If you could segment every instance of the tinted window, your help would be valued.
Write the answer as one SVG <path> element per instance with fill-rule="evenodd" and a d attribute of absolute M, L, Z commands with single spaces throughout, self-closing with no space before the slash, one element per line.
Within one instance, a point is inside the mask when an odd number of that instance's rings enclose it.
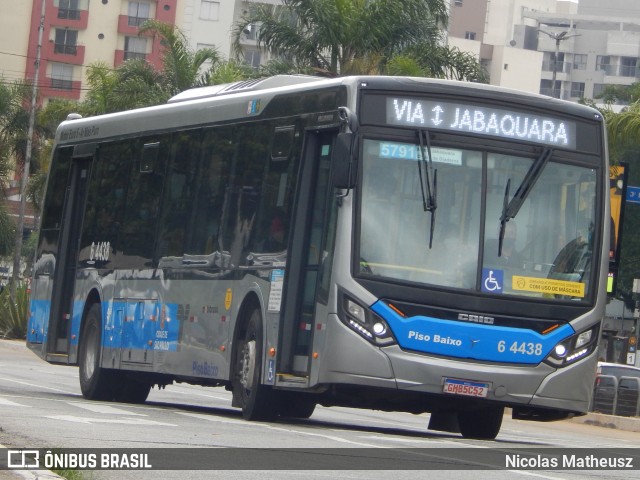
<path fill-rule="evenodd" d="M 133 149 L 129 142 L 119 142 L 100 146 L 97 153 L 90 182 L 88 197 L 81 243 L 80 261 L 89 260 L 91 245 L 104 244 L 108 243 L 112 250 L 122 250 L 118 237 L 123 219 L 128 186 L 131 173 Z"/>
<path fill-rule="evenodd" d="M 64 147 L 59 149 L 55 152 L 51 166 L 44 203 L 46 207 L 43 213 L 42 226 L 43 230 L 56 228 L 60 228 L 65 195 L 67 190 L 69 171 L 73 151 L 73 147 Z"/>
<path fill-rule="evenodd" d="M 164 166 L 169 144 L 169 137 L 155 137 L 144 139 L 137 144 L 132 157 L 121 160 L 130 162 L 132 166 L 126 200 L 126 206 L 123 225 L 120 234 L 120 240 L 119 245 L 125 255 L 129 256 L 128 266 L 132 268 L 150 266 L 154 251 L 157 225 L 160 212 L 160 202 L 162 195 L 164 172 Z M 159 143 L 159 155 L 152 170 L 149 171 L 145 162 L 143 168 L 143 150 L 144 144 Z"/>
<path fill-rule="evenodd" d="M 161 220 L 158 251 L 160 257 L 182 256 L 185 251 L 185 236 L 189 222 L 197 222 L 197 219 L 192 219 L 193 205 L 198 185 L 198 164 L 200 156 L 200 148 L 201 130 L 189 132 L 183 132 L 176 134 L 173 138 L 169 166 L 167 171 Z"/>

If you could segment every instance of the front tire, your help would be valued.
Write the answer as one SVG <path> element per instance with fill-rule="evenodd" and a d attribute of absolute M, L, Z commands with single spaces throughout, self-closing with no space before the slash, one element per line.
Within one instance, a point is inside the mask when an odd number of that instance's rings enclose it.
<path fill-rule="evenodd" d="M 113 372 L 100 367 L 102 338 L 102 322 L 101 307 L 99 303 L 95 303 L 90 308 L 86 316 L 84 328 L 81 335 L 78 356 L 80 386 L 84 398 L 91 400 L 112 400 L 115 392 L 115 385 Z"/>
<path fill-rule="evenodd" d="M 261 315 L 258 309 L 254 309 L 250 313 L 244 329 L 240 330 L 234 364 L 233 391 L 237 406 L 241 407 L 243 417 L 247 420 L 271 420 L 277 415 L 277 408 L 273 391 L 270 387 L 260 384 L 262 365 L 263 337 Z"/>
<path fill-rule="evenodd" d="M 314 413 L 317 403 L 312 395 L 292 392 L 280 392 L 280 416 L 289 418 L 304 419 L 308 419 Z"/>
<path fill-rule="evenodd" d="M 458 421 L 461 433 L 464 438 L 487 440 L 492 440 L 496 438 L 500 430 L 504 413 L 504 407 L 500 406 L 491 406 L 469 411 L 458 411 Z"/>

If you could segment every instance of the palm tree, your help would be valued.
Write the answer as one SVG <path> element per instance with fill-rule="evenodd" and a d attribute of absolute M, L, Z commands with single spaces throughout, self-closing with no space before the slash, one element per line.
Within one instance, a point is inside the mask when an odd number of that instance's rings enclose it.
<path fill-rule="evenodd" d="M 28 84 L 19 81 L 10 84 L 0 80 L 0 183 L 5 184 L 12 171 L 20 172 L 26 155 L 27 135 L 29 116 L 28 106 L 31 98 L 31 88 Z M 13 249 L 16 225 L 14 221 L 8 216 L 5 206 L 4 201 L 0 201 L 0 255 L 8 255 Z M 37 158 L 37 142 L 34 142 L 34 158 Z"/>
<path fill-rule="evenodd" d="M 472 57 L 443 45 L 442 33 L 448 22 L 447 2 L 442 0 L 284 0 L 281 6 L 257 4 L 234 27 L 234 48 L 239 56 L 242 52 L 241 39 L 244 31 L 258 27 L 257 43 L 272 54 L 315 69 L 319 72 L 332 76 L 356 73 L 385 73 L 386 66 L 395 56 L 404 55 L 389 72 L 398 71 L 399 64 L 415 72 L 421 71 L 431 76 L 460 78 L 479 77 L 480 65 L 469 75 L 469 61 Z M 435 62 L 429 63 L 428 58 L 435 58 Z"/>
<path fill-rule="evenodd" d="M 175 26 L 155 20 L 147 20 L 140 26 L 139 35 L 152 34 L 160 37 L 161 44 L 164 48 L 162 56 L 163 62 L 163 69 L 161 73 L 163 84 L 171 96 L 191 88 L 207 85 L 209 77 L 212 73 L 220 59 L 219 53 L 215 49 L 209 48 L 200 49 L 195 52 L 189 49 L 187 37 Z"/>

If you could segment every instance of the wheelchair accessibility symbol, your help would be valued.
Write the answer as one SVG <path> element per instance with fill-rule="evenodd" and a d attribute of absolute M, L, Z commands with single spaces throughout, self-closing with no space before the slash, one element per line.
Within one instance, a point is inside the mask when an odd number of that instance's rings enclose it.
<path fill-rule="evenodd" d="M 482 291 L 486 292 L 497 293 L 503 293 L 503 283 L 504 273 L 502 270 L 492 269 L 483 269 L 482 276 Z"/>

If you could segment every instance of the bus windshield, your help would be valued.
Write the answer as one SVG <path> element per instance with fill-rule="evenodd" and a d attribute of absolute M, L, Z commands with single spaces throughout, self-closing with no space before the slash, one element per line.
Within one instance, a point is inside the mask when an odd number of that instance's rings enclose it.
<path fill-rule="evenodd" d="M 539 157 L 478 150 L 432 146 L 430 152 L 433 170 L 437 173 L 437 212 L 431 233 L 431 213 L 424 210 L 419 170 L 420 148 L 419 144 L 366 139 L 363 148 L 360 226 L 359 274 L 393 280 L 482 292 L 495 295 L 511 295 L 579 301 L 589 300 L 593 252 L 594 221 L 596 213 L 596 171 L 591 168 L 561 163 L 547 153 L 542 163 Z M 517 209 L 511 207 L 520 186 L 527 187 L 527 193 L 516 200 L 521 203 Z M 530 171 L 541 168 L 532 182 Z M 511 212 L 505 220 L 505 208 Z M 434 242 L 429 248 L 431 234 Z"/>

